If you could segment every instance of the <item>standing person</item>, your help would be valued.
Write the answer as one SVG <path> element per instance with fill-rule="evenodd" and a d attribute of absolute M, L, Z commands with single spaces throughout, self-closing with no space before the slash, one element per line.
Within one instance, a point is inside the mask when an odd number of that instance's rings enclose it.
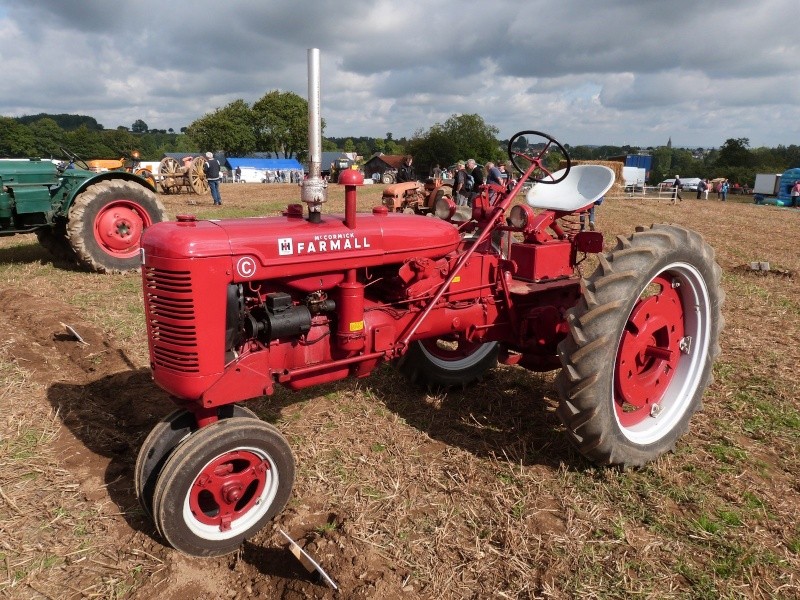
<path fill-rule="evenodd" d="M 460 160 L 457 164 L 453 180 L 453 198 L 457 205 L 462 206 L 468 206 L 469 204 L 466 187 L 467 175 L 464 161 Z"/>
<path fill-rule="evenodd" d="M 487 171 L 486 184 L 494 184 L 502 188 L 505 184 L 501 171 L 493 162 L 487 162 L 485 166 Z M 497 192 L 493 190 L 489 190 L 489 201 L 493 204 L 497 196 Z"/>
<path fill-rule="evenodd" d="M 791 190 L 792 207 L 796 208 L 800 207 L 800 180 L 797 180 L 792 187 Z"/>
<path fill-rule="evenodd" d="M 210 151 L 205 154 L 206 160 L 203 167 L 208 182 L 214 205 L 222 206 L 222 202 L 219 190 L 220 170 L 220 164 Z"/>
<path fill-rule="evenodd" d="M 727 195 L 729 188 L 729 184 L 727 179 L 726 179 L 722 181 L 720 185 L 720 189 L 721 201 L 726 201 Z"/>
<path fill-rule="evenodd" d="M 697 192 L 696 199 L 699 200 L 701 199 L 701 196 L 707 188 L 707 184 L 705 179 L 701 179 L 697 187 Z"/>
<path fill-rule="evenodd" d="M 675 177 L 673 193 L 672 200 L 673 205 L 677 203 L 677 201 L 682 201 L 682 197 L 680 193 L 682 186 L 681 179 L 680 181 L 680 176 L 676 174 Z"/>
<path fill-rule="evenodd" d="M 241 170 L 240 166 L 237 166 L 235 170 L 235 182 L 237 182 L 237 183 L 241 181 Z"/>
<path fill-rule="evenodd" d="M 503 186 L 505 182 L 503 180 L 501 170 L 492 162 L 487 162 L 486 165 L 487 176 L 486 179 L 486 183 L 500 185 L 498 186 Z"/>
<path fill-rule="evenodd" d="M 703 190 L 703 198 L 707 200 L 709 195 L 710 187 L 710 182 L 706 179 L 705 181 L 704 179 L 705 186 Z"/>
<path fill-rule="evenodd" d="M 479 186 L 483 185 L 485 181 L 485 175 L 482 167 L 479 167 L 474 159 L 467 159 L 466 168 L 473 179 L 471 192 L 475 193 L 479 193 Z"/>
<path fill-rule="evenodd" d="M 442 170 L 439 164 L 437 163 L 433 169 L 432 174 L 433 178 L 436 180 L 441 180 L 442 178 Z"/>
<path fill-rule="evenodd" d="M 588 223 L 590 231 L 595 231 L 595 207 L 601 205 L 604 200 L 604 195 L 594 202 L 593 202 L 589 209 L 588 214 L 589 223 Z M 580 213 L 580 221 L 581 231 L 584 231 L 586 227 L 586 212 Z"/>
<path fill-rule="evenodd" d="M 411 182 L 416 181 L 416 176 L 412 166 L 413 158 L 411 155 L 406 155 L 403 160 L 402 164 L 398 171 L 396 178 L 396 183 Z"/>
<path fill-rule="evenodd" d="M 507 176 L 506 185 L 509 192 L 517 185 L 517 180 L 513 176 L 513 164 L 511 161 L 507 161 L 503 166 L 502 172 L 505 172 Z"/>

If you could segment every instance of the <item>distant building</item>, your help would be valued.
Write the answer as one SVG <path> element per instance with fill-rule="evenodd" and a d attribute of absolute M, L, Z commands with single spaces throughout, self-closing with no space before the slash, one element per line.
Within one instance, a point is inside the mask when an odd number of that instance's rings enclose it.
<path fill-rule="evenodd" d="M 365 162 L 363 168 L 365 177 L 375 179 L 374 175 L 377 174 L 380 180 L 383 176 L 387 172 L 395 173 L 402 165 L 404 155 L 395 155 L 377 154 Z"/>

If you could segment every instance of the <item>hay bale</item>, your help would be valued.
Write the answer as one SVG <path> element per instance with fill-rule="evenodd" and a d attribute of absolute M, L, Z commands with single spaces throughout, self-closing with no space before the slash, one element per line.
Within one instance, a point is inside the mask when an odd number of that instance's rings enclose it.
<path fill-rule="evenodd" d="M 571 160 L 572 166 L 585 165 L 599 165 L 609 167 L 614 172 L 615 180 L 611 187 L 605 196 L 606 198 L 613 197 L 625 197 L 624 182 L 622 172 L 624 164 L 619 161 L 582 160 Z M 561 161 L 558 168 L 561 169 L 566 168 L 566 161 Z"/>

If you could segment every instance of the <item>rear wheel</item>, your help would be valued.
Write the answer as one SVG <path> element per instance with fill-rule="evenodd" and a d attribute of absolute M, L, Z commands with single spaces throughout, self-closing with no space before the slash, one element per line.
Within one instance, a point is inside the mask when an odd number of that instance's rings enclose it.
<path fill-rule="evenodd" d="M 584 283 L 584 295 L 567 316 L 571 332 L 558 348 L 563 368 L 557 381 L 561 402 L 557 410 L 570 438 L 584 455 L 598 463 L 638 467 L 673 449 L 678 438 L 687 430 L 690 417 L 702 406 L 702 396 L 712 380 L 712 363 L 719 353 L 718 338 L 724 322 L 720 310 L 725 296 L 720 287 L 721 270 L 714 260 L 714 252 L 698 233 L 675 226 L 662 225 L 639 231 L 626 240 L 621 238 L 615 250 L 602 258 L 596 272 Z"/>
<path fill-rule="evenodd" d="M 36 235 L 39 242 L 46 249 L 57 259 L 75 263 L 77 258 L 74 251 L 71 246 L 67 237 L 66 226 L 66 222 L 60 221 L 51 226 L 43 228 L 36 231 Z"/>
<path fill-rule="evenodd" d="M 76 199 L 70 209 L 67 233 L 70 244 L 81 262 L 90 269 L 100 272 L 121 272 L 139 269 L 139 250 L 143 231 L 152 224 L 166 220 L 166 211 L 154 193 L 146 187 L 130 181 L 118 179 L 100 181 L 88 187 Z"/>
<path fill-rule="evenodd" d="M 276 428 L 260 420 L 234 417 L 216 422 L 193 433 L 178 446 L 166 462 L 158 478 L 154 492 L 153 513 L 159 532 L 175 549 L 193 556 L 218 556 L 235 551 L 243 541 L 257 532 L 284 507 L 290 495 L 294 479 L 294 460 L 287 442 Z"/>

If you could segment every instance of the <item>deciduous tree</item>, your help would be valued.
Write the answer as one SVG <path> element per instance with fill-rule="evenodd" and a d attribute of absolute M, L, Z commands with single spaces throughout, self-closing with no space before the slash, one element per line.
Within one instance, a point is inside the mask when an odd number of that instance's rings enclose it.
<path fill-rule="evenodd" d="M 201 150 L 222 151 L 231 156 L 243 156 L 256 150 L 256 137 L 254 129 L 254 116 L 249 106 L 244 100 L 238 99 L 224 107 L 206 115 L 195 121 L 187 128 L 187 134 Z"/>

